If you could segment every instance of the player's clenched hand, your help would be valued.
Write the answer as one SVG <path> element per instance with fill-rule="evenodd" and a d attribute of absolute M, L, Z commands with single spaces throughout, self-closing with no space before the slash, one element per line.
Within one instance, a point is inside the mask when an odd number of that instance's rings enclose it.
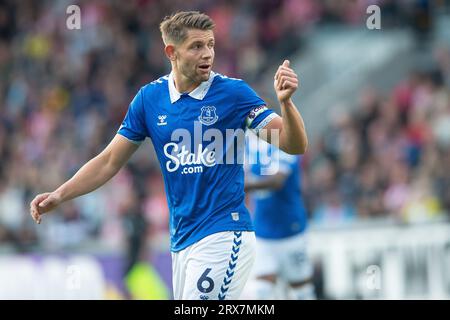
<path fill-rule="evenodd" d="M 34 221 L 40 225 L 42 217 L 43 214 L 52 210 L 58 206 L 61 202 L 60 197 L 55 193 L 45 193 L 37 195 L 31 202 L 30 205 L 30 213 Z"/>
<path fill-rule="evenodd" d="M 289 60 L 285 60 L 282 65 L 278 69 L 274 78 L 274 86 L 278 99 L 280 103 L 287 102 L 291 97 L 298 87 L 299 82 L 296 74 L 289 66 Z"/>

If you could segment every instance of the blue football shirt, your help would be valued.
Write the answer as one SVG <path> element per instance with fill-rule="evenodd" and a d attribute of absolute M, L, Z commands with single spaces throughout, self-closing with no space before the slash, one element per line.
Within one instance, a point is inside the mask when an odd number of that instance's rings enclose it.
<path fill-rule="evenodd" d="M 201 83 L 197 88 L 188 94 L 178 92 L 174 84 L 172 73 L 142 87 L 132 101 L 118 133 L 135 143 L 140 143 L 147 137 L 151 138 L 163 175 L 167 200 L 170 213 L 169 227 L 171 239 L 171 251 L 177 252 L 211 234 L 224 231 L 253 231 L 253 225 L 249 213 L 244 204 L 244 177 L 242 155 L 246 145 L 242 133 L 248 128 L 258 131 L 277 116 L 273 111 L 267 108 L 265 103 L 244 81 L 211 72 L 209 80 Z"/>
<path fill-rule="evenodd" d="M 253 219 L 255 228 L 255 233 L 257 237 L 272 239 L 280 239 L 295 235 L 305 231 L 307 224 L 307 216 L 301 193 L 301 172 L 300 168 L 301 156 L 295 155 L 290 155 L 282 151 L 278 148 L 260 140 L 256 143 L 249 143 L 247 159 L 251 159 L 249 166 L 249 173 L 255 179 L 266 179 L 268 174 L 273 174 L 280 172 L 286 175 L 287 177 L 282 187 L 277 190 L 259 190 L 254 192 L 252 198 L 254 210 L 254 215 Z"/>

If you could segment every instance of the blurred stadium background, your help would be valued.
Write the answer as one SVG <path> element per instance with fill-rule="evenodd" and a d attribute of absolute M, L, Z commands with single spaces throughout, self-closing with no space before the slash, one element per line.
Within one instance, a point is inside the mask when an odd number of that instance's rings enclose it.
<path fill-rule="evenodd" d="M 196 9 L 208 13 L 216 22 L 216 71 L 246 80 L 269 102 L 275 101 L 272 76 L 283 59 L 288 58 L 300 76 L 302 85 L 294 100 L 304 116 L 311 144 L 303 162 L 303 190 L 310 217 L 310 250 L 315 262 L 315 282 L 320 299 L 449 299 L 450 289 L 450 1 L 406 0 L 402 1 L 260 0 L 223 1 L 191 0 L 164 1 L 148 0 L 118 1 L 4 1 L 0 2 L 0 299 L 171 299 L 171 267 L 167 224 L 168 214 L 161 175 L 150 142 L 143 145 L 120 173 L 101 189 L 64 205 L 38 228 L 29 216 L 27 205 L 36 194 L 53 190 L 106 145 L 116 132 L 134 95 L 140 86 L 168 72 L 170 67 L 163 54 L 158 25 L 163 17 L 175 11 Z M 82 30 L 66 29 L 67 7 L 75 3 L 81 7 Z M 381 6 L 381 30 L 366 29 L 367 8 L 371 3 Z"/>

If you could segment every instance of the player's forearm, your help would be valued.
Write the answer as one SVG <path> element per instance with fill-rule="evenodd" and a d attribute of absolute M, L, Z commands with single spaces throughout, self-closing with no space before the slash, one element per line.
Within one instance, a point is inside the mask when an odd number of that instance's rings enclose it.
<path fill-rule="evenodd" d="M 67 201 L 90 192 L 98 188 L 104 184 L 109 180 L 117 173 L 121 166 L 112 162 L 111 157 L 108 153 L 101 153 L 101 154 L 92 159 L 88 162 L 69 180 L 62 185 L 55 191 L 61 199 L 61 202 Z"/>
<path fill-rule="evenodd" d="M 282 187 L 285 180 L 285 176 L 281 174 L 275 174 L 271 176 L 268 176 L 264 179 L 254 179 L 250 177 L 245 179 L 244 191 L 246 192 L 250 192 L 260 190 L 277 190 L 281 188 Z"/>
<path fill-rule="evenodd" d="M 260 181 L 256 180 L 252 180 L 250 181 L 246 181 L 244 187 L 244 191 L 247 192 L 252 192 L 252 191 L 268 189 L 271 185 L 268 181 L 264 180 Z"/>
<path fill-rule="evenodd" d="M 280 140 L 279 145 L 280 149 L 290 154 L 304 154 L 306 151 L 308 145 L 308 141 L 305 127 L 304 122 L 300 113 L 294 104 L 290 98 L 287 102 L 281 102 L 281 111 L 282 115 L 283 127 L 280 133 Z"/>

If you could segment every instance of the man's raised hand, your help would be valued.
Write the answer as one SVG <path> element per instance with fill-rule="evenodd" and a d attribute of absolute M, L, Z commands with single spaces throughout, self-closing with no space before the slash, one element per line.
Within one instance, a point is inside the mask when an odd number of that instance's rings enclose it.
<path fill-rule="evenodd" d="M 292 97 L 293 93 L 297 90 L 299 83 L 297 74 L 289 67 L 290 63 L 289 60 L 285 60 L 281 66 L 279 66 L 274 78 L 274 86 L 277 96 L 278 100 L 282 103 L 286 102 Z"/>

